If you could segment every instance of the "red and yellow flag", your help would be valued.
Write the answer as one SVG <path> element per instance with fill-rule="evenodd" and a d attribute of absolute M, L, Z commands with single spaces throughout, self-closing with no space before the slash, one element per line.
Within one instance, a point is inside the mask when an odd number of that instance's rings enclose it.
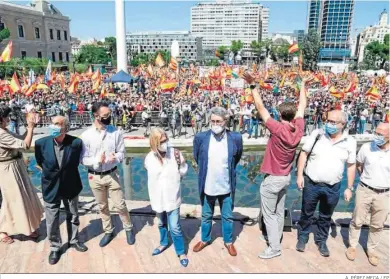
<path fill-rule="evenodd" d="M 158 67 L 163 67 L 165 64 L 164 60 L 161 54 L 159 52 L 156 58 L 155 63 Z"/>
<path fill-rule="evenodd" d="M 101 75 L 99 67 L 92 76 L 91 79 L 94 80 L 92 81 L 101 80 Z"/>
<path fill-rule="evenodd" d="M 171 57 L 169 65 L 169 67 L 171 70 L 176 71 L 178 67 L 178 65 L 177 60 L 173 57 Z"/>
<path fill-rule="evenodd" d="M 147 71 L 150 76 L 153 76 L 153 68 L 151 64 L 149 64 L 147 68 Z"/>
<path fill-rule="evenodd" d="M 21 91 L 21 87 L 17 76 L 15 71 L 14 73 L 11 80 L 10 85 L 11 92 L 13 93 L 13 94 Z"/>
<path fill-rule="evenodd" d="M 366 92 L 365 97 L 366 95 L 366 99 L 367 98 L 371 101 L 375 101 L 381 98 L 381 96 L 375 84 Z"/>
<path fill-rule="evenodd" d="M 108 95 L 108 93 L 105 85 L 103 85 L 101 90 L 100 97 L 101 99 L 102 97 L 102 99 Z"/>
<path fill-rule="evenodd" d="M 297 52 L 299 49 L 298 43 L 293 43 L 293 44 L 289 46 L 288 53 L 292 54 L 293 53 Z"/>
<path fill-rule="evenodd" d="M 73 94 L 77 92 L 79 82 L 77 77 L 75 78 L 74 78 L 69 87 L 68 90 L 69 93 L 73 93 Z"/>
<path fill-rule="evenodd" d="M 13 45 L 12 41 L 9 41 L 8 45 L 6 47 L 3 51 L 0 57 L 0 63 L 3 62 L 7 62 L 11 60 L 12 56 L 12 45 Z"/>
<path fill-rule="evenodd" d="M 173 80 L 169 81 L 166 81 L 160 84 L 161 90 L 164 91 L 172 91 L 176 88 L 177 84 L 177 81 Z"/>
<path fill-rule="evenodd" d="M 344 98 L 344 92 L 335 88 L 336 87 L 332 86 L 329 89 L 329 91 L 330 95 L 331 95 L 336 98 L 341 99 L 339 98 Z"/>
<path fill-rule="evenodd" d="M 25 93 L 25 96 L 30 96 L 36 91 L 37 85 L 38 84 L 33 83 L 27 90 Z"/>

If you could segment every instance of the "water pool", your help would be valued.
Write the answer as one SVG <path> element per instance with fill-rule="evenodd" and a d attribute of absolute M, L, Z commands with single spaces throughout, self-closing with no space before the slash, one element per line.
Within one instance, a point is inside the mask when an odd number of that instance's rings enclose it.
<path fill-rule="evenodd" d="M 237 186 L 235 202 L 235 206 L 240 207 L 253 207 L 258 208 L 260 199 L 259 190 L 259 186 L 263 177 L 258 172 L 263 159 L 264 151 L 246 151 L 237 167 Z M 128 154 L 129 166 L 120 165 L 119 170 L 123 189 L 126 199 L 146 201 L 149 200 L 147 188 L 147 178 L 146 171 L 143 166 L 144 158 L 147 154 Z M 189 170 L 182 182 L 182 198 L 184 203 L 191 204 L 200 204 L 199 199 L 197 183 L 197 174 L 194 168 L 195 163 L 190 153 L 183 153 L 189 166 Z M 301 200 L 298 201 L 301 193 L 297 188 L 295 182 L 295 173 L 293 172 L 291 178 L 291 183 L 287 194 L 286 207 L 292 209 L 300 209 L 301 205 Z M 34 186 L 39 192 L 41 188 L 41 173 L 36 167 L 36 162 L 33 154 L 26 154 L 28 161 L 28 168 L 31 179 Z M 354 200 L 346 203 L 343 199 L 343 190 L 347 187 L 346 174 L 342 182 L 342 189 L 336 211 L 341 212 L 352 212 L 354 207 Z M 82 196 L 93 196 L 89 186 L 88 175 L 86 168 L 80 165 L 79 169 L 83 185 Z M 124 179 L 124 170 L 129 173 L 130 180 L 125 186 Z M 355 186 L 359 180 L 356 175 Z"/>

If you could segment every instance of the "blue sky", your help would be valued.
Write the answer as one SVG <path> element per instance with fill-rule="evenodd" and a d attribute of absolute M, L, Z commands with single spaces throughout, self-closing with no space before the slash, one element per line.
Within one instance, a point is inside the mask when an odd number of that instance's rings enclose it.
<path fill-rule="evenodd" d="M 163 31 L 190 30 L 190 8 L 199 1 L 129 1 L 125 3 L 126 17 L 126 31 Z M 71 36 L 77 37 L 83 39 L 95 38 L 99 39 L 109 36 L 115 36 L 115 5 L 114 1 L 51 1 L 65 15 L 71 17 Z M 269 32 L 291 32 L 296 29 L 305 29 L 306 25 L 307 1 L 289 1 L 261 1 L 261 3 L 270 8 L 270 13 Z M 362 28 L 378 22 L 379 14 L 385 9 L 389 10 L 389 6 L 388 1 L 373 1 L 356 1 L 353 23 L 353 31 L 357 28 Z M 21 1 L 20 4 L 28 3 L 25 1 Z"/>

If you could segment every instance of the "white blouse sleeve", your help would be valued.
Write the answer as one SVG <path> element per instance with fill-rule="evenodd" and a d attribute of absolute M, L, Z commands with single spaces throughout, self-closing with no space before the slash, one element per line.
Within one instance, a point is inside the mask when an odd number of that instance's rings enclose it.
<path fill-rule="evenodd" d="M 180 159 L 182 163 L 183 161 L 185 162 L 180 164 L 179 172 L 181 177 L 182 177 L 186 174 L 188 170 L 188 166 L 181 152 L 180 153 Z"/>

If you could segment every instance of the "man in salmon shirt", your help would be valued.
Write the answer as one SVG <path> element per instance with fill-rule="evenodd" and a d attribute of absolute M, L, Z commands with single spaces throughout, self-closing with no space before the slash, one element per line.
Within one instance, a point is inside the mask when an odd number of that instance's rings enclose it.
<path fill-rule="evenodd" d="M 280 116 L 280 122 L 273 119 L 264 104 L 258 90 L 254 84 L 254 78 L 248 74 L 244 74 L 244 78 L 251 86 L 252 92 L 256 107 L 259 113 L 271 135 L 268 141 L 262 166 L 260 171 L 265 174 L 260 188 L 261 200 L 261 209 L 268 236 L 268 242 L 269 246 L 258 256 L 263 259 L 270 259 L 281 255 L 281 247 L 280 240 L 282 236 L 284 224 L 284 208 L 287 189 L 290 183 L 290 175 L 297 148 L 304 133 L 304 113 L 307 103 L 305 85 L 309 79 L 305 78 L 302 81 L 298 109 L 294 102 L 284 102 L 278 106 L 278 112 Z"/>

